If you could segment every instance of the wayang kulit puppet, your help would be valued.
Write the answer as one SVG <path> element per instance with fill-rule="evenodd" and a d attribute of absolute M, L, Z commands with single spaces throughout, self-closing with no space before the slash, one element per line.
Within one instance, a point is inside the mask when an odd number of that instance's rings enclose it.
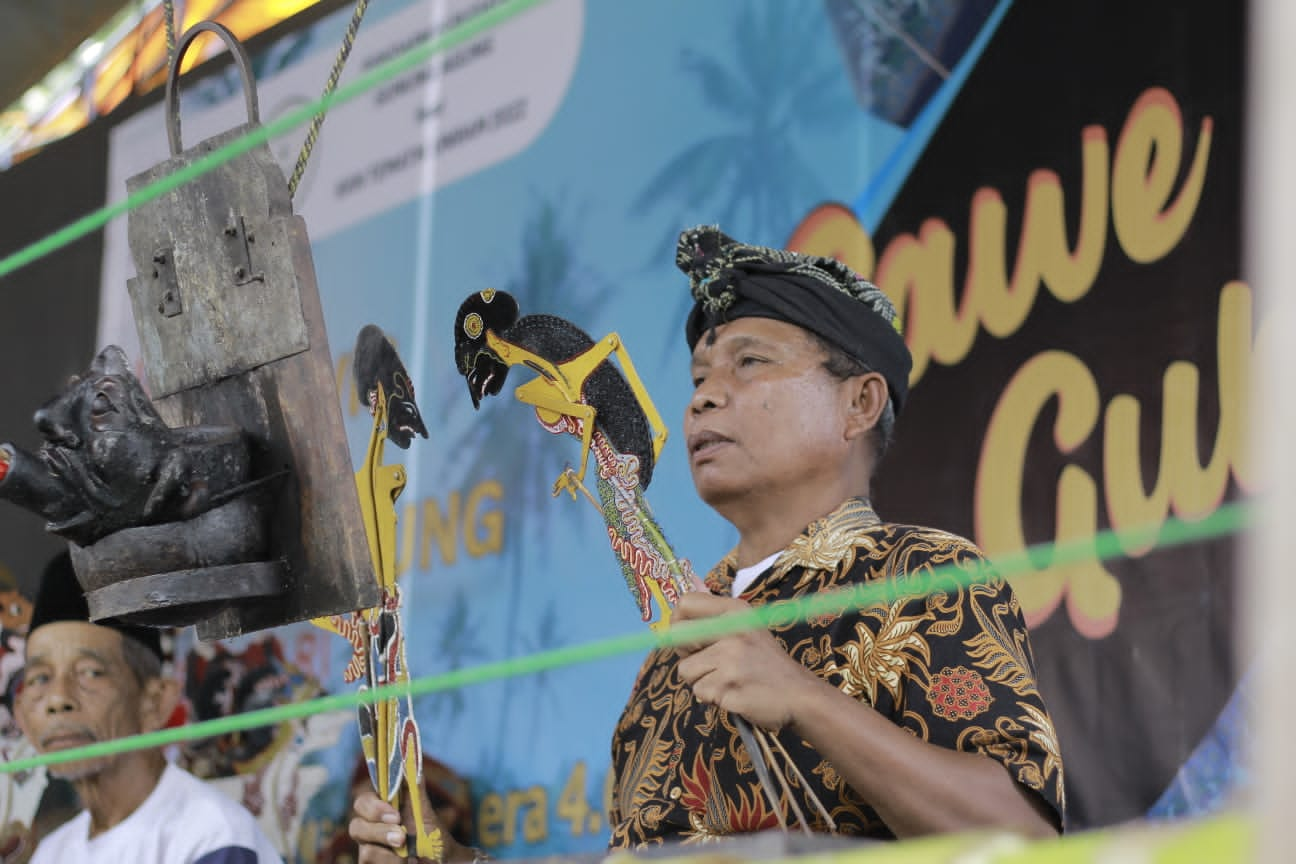
<path fill-rule="evenodd" d="M 644 621 L 657 631 L 669 625 L 673 607 L 687 590 L 705 590 L 688 560 L 677 556 L 648 507 L 644 494 L 666 438 L 666 429 L 617 334 L 612 333 L 597 341 L 567 320 L 546 313 L 520 316 L 517 301 L 505 292 L 489 289 L 471 294 L 459 307 L 454 326 L 456 367 L 465 378 L 475 408 L 485 396 L 500 393 L 510 368 L 521 364 L 538 376 L 515 389 L 516 399 L 532 406 L 542 427 L 556 434 L 571 434 L 581 440 L 579 469 L 567 468 L 555 481 L 553 493 L 582 491 L 598 509 L 606 525 L 609 542 Z M 771 775 L 786 788 L 787 781 L 772 761 L 777 742 L 736 714 L 734 720 L 765 793 L 782 821 L 782 811 Z M 598 498 L 590 494 L 583 482 L 592 453 Z M 803 830 L 809 831 L 805 817 L 797 812 Z M 609 361 L 615 356 L 624 374 Z"/>
<path fill-rule="evenodd" d="M 366 325 L 358 335 L 353 361 L 354 383 L 361 398 L 369 407 L 373 420 L 364 461 L 355 475 L 361 510 L 381 600 L 376 607 L 314 619 L 316 625 L 347 638 L 354 652 L 343 676 L 348 684 L 362 679 L 361 691 L 409 682 L 403 623 L 400 616 L 401 597 L 396 578 L 396 501 L 408 482 L 403 466 L 382 464 L 386 440 L 406 450 L 415 436 L 429 437 L 416 402 L 413 384 L 393 345 L 376 325 Z M 428 822 L 418 791 L 422 784 L 423 759 L 420 734 L 408 693 L 363 703 L 357 708 L 362 747 L 373 788 L 386 801 L 399 807 L 403 795 L 408 793 L 414 824 L 407 853 L 439 861 L 445 845 L 440 828 Z"/>
<path fill-rule="evenodd" d="M 556 480 L 553 492 L 582 490 L 591 452 L 595 457 L 599 509 L 607 525 L 609 539 L 643 620 L 655 629 L 669 624 L 672 607 L 697 579 L 687 560 L 677 559 L 648 508 L 643 495 L 666 437 L 666 430 L 616 333 L 596 342 L 571 322 L 548 314 L 520 316 L 516 300 L 509 293 L 487 289 L 469 296 L 459 308 L 455 324 L 455 364 L 466 380 L 475 408 L 483 397 L 500 392 L 511 365 L 524 365 L 540 376 L 517 387 L 516 398 L 534 407 L 542 427 L 556 434 L 570 433 L 581 439 L 580 469 L 566 469 Z M 625 376 L 606 361 L 614 355 L 620 360 Z"/>

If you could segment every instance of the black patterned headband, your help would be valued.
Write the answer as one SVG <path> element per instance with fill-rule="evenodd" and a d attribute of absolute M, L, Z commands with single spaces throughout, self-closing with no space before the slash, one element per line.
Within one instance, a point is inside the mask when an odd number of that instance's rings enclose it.
<path fill-rule="evenodd" d="M 738 243 L 713 226 L 701 226 L 682 232 L 677 246 L 676 265 L 689 277 L 691 293 L 696 302 L 686 323 L 685 334 L 691 351 L 706 330 L 740 317 L 764 317 L 795 324 L 827 341 L 885 379 L 897 415 L 906 397 L 912 359 L 899 330 L 899 321 L 894 305 L 882 291 L 836 259 Z"/>

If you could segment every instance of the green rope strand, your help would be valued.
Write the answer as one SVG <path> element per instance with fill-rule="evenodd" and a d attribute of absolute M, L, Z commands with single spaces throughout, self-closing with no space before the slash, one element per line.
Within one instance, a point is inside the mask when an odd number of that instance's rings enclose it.
<path fill-rule="evenodd" d="M 38 767 L 109 756 L 268 726 L 331 711 L 354 710 L 357 706 L 396 697 L 415 697 L 582 664 L 657 647 L 665 647 L 834 614 L 894 600 L 897 584 L 884 580 L 757 607 L 720 618 L 683 622 L 660 634 L 644 628 L 628 634 L 487 663 L 370 690 L 326 696 L 202 722 L 7 762 L 0 766 L 0 774 L 31 770 Z M 1156 549 L 1233 535 L 1248 524 L 1252 504 L 1235 502 L 1224 505 L 1196 524 L 1170 517 L 1162 526 L 1103 532 L 1093 537 L 1056 544 L 1039 544 L 1019 553 L 972 566 L 943 565 L 924 574 L 906 576 L 902 590 L 909 597 L 971 584 L 992 575 L 1030 578 L 1041 559 L 1054 567 L 1081 561 L 1122 557 L 1126 547 L 1154 540 Z"/>
<path fill-rule="evenodd" d="M 0 259 L 0 278 L 47 255 L 104 226 L 107 222 L 204 174 L 259 145 L 308 121 L 316 114 L 351 100 L 420 65 L 434 56 L 457 46 L 539 4 L 545 0 L 508 0 L 467 20 L 424 44 L 414 46 L 372 69 L 352 82 L 317 100 L 290 111 L 268 124 L 252 130 L 191 164 L 138 190 L 123 201 L 92 212 L 37 241 Z"/>

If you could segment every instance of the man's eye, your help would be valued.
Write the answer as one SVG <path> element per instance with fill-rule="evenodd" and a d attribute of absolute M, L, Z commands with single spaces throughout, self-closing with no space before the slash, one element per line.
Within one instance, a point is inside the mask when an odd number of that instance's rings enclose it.
<path fill-rule="evenodd" d="M 738 362 L 740 366 L 748 366 L 760 363 L 765 362 L 764 358 L 753 355 L 744 355 L 739 358 Z"/>
<path fill-rule="evenodd" d="M 42 685 L 48 682 L 49 676 L 45 673 L 29 673 L 24 676 L 23 681 L 24 686 L 29 687 Z"/>

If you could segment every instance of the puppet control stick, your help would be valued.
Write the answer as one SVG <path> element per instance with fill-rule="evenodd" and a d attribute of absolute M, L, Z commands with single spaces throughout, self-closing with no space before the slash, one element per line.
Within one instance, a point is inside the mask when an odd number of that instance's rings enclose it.
<path fill-rule="evenodd" d="M 363 678 L 362 690 L 407 682 L 409 678 L 395 566 L 396 532 L 395 501 L 407 484 L 403 466 L 382 464 L 385 439 L 405 450 L 416 436 L 429 437 L 414 398 L 414 387 L 392 344 L 378 327 L 367 324 L 358 334 L 353 371 L 357 390 L 369 405 L 374 419 L 364 463 L 355 478 L 374 571 L 382 594 L 379 607 L 312 620 L 317 626 L 348 639 L 354 651 L 343 678 L 348 684 Z M 439 860 L 445 848 L 441 830 L 425 820 L 419 790 L 422 784 L 422 753 L 420 736 L 409 694 L 360 704 L 357 717 L 363 751 L 372 783 L 381 798 L 399 807 L 401 795 L 408 792 L 415 825 L 408 849 L 399 850 L 401 857 L 416 855 Z"/>

